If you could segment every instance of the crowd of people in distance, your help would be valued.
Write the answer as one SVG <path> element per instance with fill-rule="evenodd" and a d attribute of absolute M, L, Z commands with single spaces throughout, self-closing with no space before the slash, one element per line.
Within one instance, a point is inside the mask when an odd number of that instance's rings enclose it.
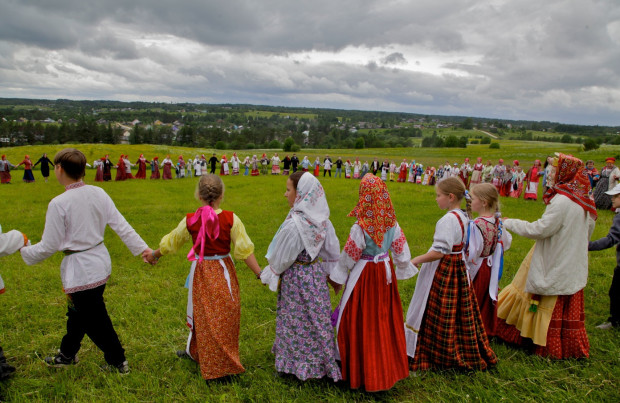
<path fill-rule="evenodd" d="M 611 158 L 600 174 L 590 164 L 561 153 L 548 159 L 546 168 L 538 161 L 524 174 L 516 160 L 509 168 L 501 160 L 496 164 L 445 164 L 427 177 L 421 164 L 402 162 L 397 180 L 434 185 L 436 204 L 447 213 L 437 222 L 429 252 L 412 258 L 404 231 L 399 225 L 386 183 L 398 171 L 379 167 L 377 159 L 371 164 L 341 163 L 360 179 L 359 198 L 349 215 L 356 218 L 342 249 L 332 224 L 324 188 L 317 177 L 322 166 L 325 174 L 333 167 L 328 157 L 321 163 L 317 157 L 313 171 L 307 158 L 296 164 L 283 164 L 285 197 L 290 209 L 265 252 L 267 265 L 261 270 L 252 242 L 239 216 L 220 207 L 225 190 L 221 175 L 239 174 L 239 167 L 246 165 L 233 154 L 231 160 L 197 157 L 190 163 L 192 174 L 199 176 L 195 194 L 202 207 L 169 225 L 174 229 L 152 250 L 123 217 L 103 189 L 83 183 L 87 158 L 77 149 L 63 149 L 49 162 L 65 191 L 49 203 L 42 240 L 33 246 L 21 231 L 0 232 L 0 256 L 20 251 L 25 264 L 34 265 L 60 250 L 66 254 L 61 265 L 63 288 L 68 297 L 67 330 L 57 354 L 44 359 L 49 366 L 60 367 L 77 364 L 81 340 L 87 334 L 102 352 L 111 369 L 123 373 L 129 372 L 129 363 L 105 307 L 103 292 L 111 274 L 111 259 L 102 238 L 108 224 L 134 254 L 152 265 L 190 242 L 187 311 L 188 344 L 175 354 L 197 362 L 204 380 L 226 380 L 245 371 L 239 355 L 240 311 L 240 288 L 233 259 L 244 261 L 259 281 L 278 294 L 273 351 L 277 373 L 294 376 L 301 380 L 326 377 L 371 392 L 387 390 L 414 371 L 455 369 L 468 371 L 486 370 L 499 364 L 488 338 L 492 337 L 527 348 L 534 354 L 555 359 L 588 358 L 590 347 L 585 327 L 584 292 L 588 275 L 588 251 L 602 250 L 620 243 L 620 218 L 617 214 L 607 237 L 589 241 L 598 215 L 591 186 L 604 187 L 613 208 L 620 209 L 620 185 L 614 184 L 620 175 Z M 542 201 L 547 205 L 541 218 L 533 222 L 501 217 L 498 198 L 522 191 L 525 178 L 525 194 L 535 198 L 540 177 L 547 188 Z M 536 240 L 510 284 L 499 292 L 498 284 L 503 271 L 503 257 L 513 241 L 511 233 Z M 610 319 L 600 329 L 620 328 L 620 249 L 610 291 Z M 252 158 L 252 170 L 280 175 L 279 156 Z M 416 286 L 405 316 L 397 283 L 417 276 Z M 170 177 L 174 166 L 181 178 L 187 166 L 180 157 L 175 167 L 168 155 L 162 163 L 164 175 Z M 123 155 L 116 166 L 118 175 L 133 178 L 128 157 Z M 158 166 L 156 157 L 149 161 L 140 155 L 136 178 L 145 178 L 147 165 Z M 0 349 L 0 379 L 15 372 Z M 97 166 L 99 180 L 104 180 L 112 167 L 107 156 Z M 328 286 L 342 298 L 332 311 Z M 203 173 L 203 160 L 212 173 Z M 0 277 L 0 294 L 5 290 Z M 219 161 L 220 175 L 214 174 Z"/>
<path fill-rule="evenodd" d="M 539 159 L 525 169 L 517 159 L 508 164 L 500 158 L 495 165 L 488 159 L 485 164 L 480 156 L 474 164 L 466 157 L 462 163 L 447 161 L 441 166 L 425 166 L 414 159 L 410 160 L 404 159 L 398 164 L 388 160 L 380 161 L 375 157 L 370 163 L 366 161 L 362 163 L 358 157 L 353 161 L 340 158 L 334 159 L 327 155 L 322 159 L 317 156 L 312 163 L 305 155 L 301 161 L 295 153 L 280 159 L 278 152 L 269 157 L 264 153 L 260 156 L 247 156 L 242 160 L 234 152 L 229 160 L 225 154 L 218 158 L 215 153 L 208 159 L 202 154 L 186 160 L 180 155 L 174 160 L 169 154 L 160 162 L 157 156 L 148 161 L 142 153 L 133 164 L 127 155 L 121 155 L 115 165 L 107 155 L 87 166 L 96 169 L 95 181 L 112 181 L 113 168 L 117 170 L 113 180 L 146 179 L 149 170 L 149 178 L 169 180 L 174 178 L 199 177 L 207 173 L 224 175 L 289 175 L 297 171 L 311 172 L 318 177 L 323 170 L 323 177 L 335 177 L 348 179 L 360 179 L 369 171 L 384 180 L 434 186 L 439 180 L 451 177 L 460 178 L 468 189 L 473 185 L 481 183 L 492 183 L 497 189 L 500 196 L 518 198 L 522 197 L 526 200 L 537 200 L 539 183 L 546 190 L 554 187 L 555 167 L 553 156 L 548 156 L 543 165 Z M 611 209 L 611 198 L 605 193 L 620 182 L 620 170 L 615 164 L 615 158 L 611 157 L 606 159 L 606 165 L 599 171 L 591 160 L 586 162 L 585 167 L 598 209 Z M 44 155 L 34 164 L 27 154 L 18 165 L 11 164 L 3 154 L 0 163 L 0 181 L 4 184 L 11 182 L 11 170 L 24 165 L 24 182 L 34 182 L 32 168 L 40 164 L 41 173 L 46 182 L 53 162 Z M 137 173 L 133 174 L 133 167 L 137 167 Z"/>

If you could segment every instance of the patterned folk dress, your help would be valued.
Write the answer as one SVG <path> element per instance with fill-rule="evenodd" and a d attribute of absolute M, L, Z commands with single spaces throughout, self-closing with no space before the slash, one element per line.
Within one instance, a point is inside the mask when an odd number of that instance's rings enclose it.
<path fill-rule="evenodd" d="M 272 291 L 278 291 L 276 330 L 275 339 L 272 350 L 275 356 L 275 368 L 279 372 L 295 375 L 300 380 L 329 377 L 336 381 L 342 378 L 336 360 L 337 356 L 332 325 L 330 319 L 331 305 L 327 281 L 327 276 L 338 261 L 339 253 L 339 242 L 329 218 L 329 210 L 323 189 L 318 179 L 309 173 L 304 173 L 297 184 L 295 203 L 274 237 L 269 247 L 267 257 L 269 264 L 262 272 L 261 281 L 269 286 Z"/>
<path fill-rule="evenodd" d="M 245 372 L 240 360 L 239 353 L 240 304 L 239 286 L 233 261 L 230 255 L 231 243 L 235 245 L 234 255 L 235 259 L 245 259 L 253 253 L 254 247 L 247 235 L 243 224 L 233 212 L 219 209 L 215 211 L 219 220 L 219 236 L 214 240 L 206 239 L 204 247 L 204 261 L 194 261 L 188 280 L 189 291 L 187 321 L 191 329 L 186 350 L 192 359 L 199 363 L 203 379 L 213 379 Z M 196 244 L 201 225 L 200 221 L 188 226 L 195 213 L 191 213 L 178 224 L 177 228 L 163 238 L 160 243 L 161 254 L 173 253 L 189 240 Z"/>
<path fill-rule="evenodd" d="M 414 358 L 410 370 L 447 369 L 451 368 L 467 370 L 485 370 L 497 363 L 497 357 L 490 347 L 473 290 L 469 283 L 466 265 L 461 256 L 465 241 L 465 225 L 469 222 L 461 210 L 451 210 L 437 224 L 432 250 L 437 250 L 444 253 L 444 257 L 437 261 L 423 265 L 407 315 L 406 331 L 408 355 Z M 458 231 L 458 240 L 454 238 L 454 230 Z"/>
<path fill-rule="evenodd" d="M 481 316 L 487 336 L 494 336 L 497 319 L 497 306 L 498 284 L 501 274 L 501 268 L 503 260 L 503 252 L 510 248 L 512 238 L 509 233 L 498 226 L 497 217 L 479 217 L 475 220 L 470 222 L 469 237 L 466 253 L 466 262 L 473 290 L 480 310 Z"/>

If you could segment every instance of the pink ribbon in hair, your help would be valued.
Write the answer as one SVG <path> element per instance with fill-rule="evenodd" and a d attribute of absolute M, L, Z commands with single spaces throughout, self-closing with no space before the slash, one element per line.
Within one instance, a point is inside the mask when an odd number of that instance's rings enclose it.
<path fill-rule="evenodd" d="M 201 226 L 197 237 L 196 242 L 188 254 L 187 257 L 189 261 L 196 261 L 196 251 L 197 247 L 200 247 L 199 252 L 199 257 L 198 261 L 201 262 L 204 260 L 204 245 L 207 236 L 211 240 L 218 238 L 220 230 L 219 223 L 219 218 L 211 206 L 203 206 L 198 209 L 194 215 L 187 220 L 187 226 L 190 227 L 200 220 L 201 222 Z"/>

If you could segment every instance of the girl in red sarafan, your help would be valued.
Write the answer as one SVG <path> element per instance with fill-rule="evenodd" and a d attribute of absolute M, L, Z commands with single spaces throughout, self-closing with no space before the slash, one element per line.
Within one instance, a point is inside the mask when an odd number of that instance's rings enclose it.
<path fill-rule="evenodd" d="M 397 281 L 407 279 L 417 274 L 417 270 L 410 262 L 410 253 L 406 238 L 398 224 L 386 184 L 379 178 L 369 173 L 363 177 L 360 184 L 358 204 L 349 215 L 358 218 L 351 230 L 349 236 L 336 268 L 331 272 L 330 277 L 335 283 L 346 284 L 336 316 L 337 344 L 342 365 L 342 378 L 348 381 L 352 389 L 363 387 L 370 392 L 388 390 L 398 381 L 409 376 L 404 329 L 402 306 Z"/>

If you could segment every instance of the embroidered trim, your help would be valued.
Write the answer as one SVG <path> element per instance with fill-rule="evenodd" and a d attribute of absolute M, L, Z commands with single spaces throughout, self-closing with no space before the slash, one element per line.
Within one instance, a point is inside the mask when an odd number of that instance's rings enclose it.
<path fill-rule="evenodd" d="M 419 330 L 417 330 L 411 326 L 405 323 L 405 327 L 410 330 L 417 334 L 419 333 Z"/>
<path fill-rule="evenodd" d="M 65 191 L 81 187 L 87 185 L 82 181 L 81 180 L 79 181 L 69 185 L 65 186 Z"/>
<path fill-rule="evenodd" d="M 96 288 L 104 284 L 109 280 L 110 276 L 108 275 L 106 278 L 97 282 L 85 285 L 79 286 L 64 290 L 65 294 L 71 294 L 77 292 L 83 291 Z"/>

